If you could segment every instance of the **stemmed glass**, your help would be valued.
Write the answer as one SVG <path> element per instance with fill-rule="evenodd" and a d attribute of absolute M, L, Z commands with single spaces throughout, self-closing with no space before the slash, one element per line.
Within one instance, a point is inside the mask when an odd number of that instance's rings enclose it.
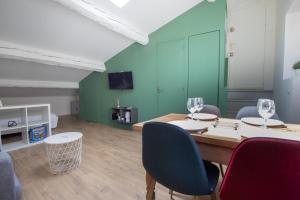
<path fill-rule="evenodd" d="M 197 111 L 196 101 L 196 98 L 188 98 L 187 105 L 187 110 L 191 113 L 192 117 L 193 120 L 194 113 Z"/>
<path fill-rule="evenodd" d="M 273 100 L 267 99 L 259 99 L 258 102 L 257 106 L 259 114 L 264 120 L 264 128 L 267 129 L 267 120 L 272 117 L 275 113 L 275 104 Z"/>
<path fill-rule="evenodd" d="M 204 106 L 204 101 L 202 97 L 197 97 L 198 98 L 195 98 L 196 106 L 196 110 L 199 114 L 200 113 Z"/>

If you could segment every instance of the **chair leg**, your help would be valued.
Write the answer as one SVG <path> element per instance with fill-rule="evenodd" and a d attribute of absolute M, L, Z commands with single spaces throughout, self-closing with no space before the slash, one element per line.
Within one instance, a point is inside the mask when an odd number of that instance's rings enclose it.
<path fill-rule="evenodd" d="M 211 200 L 217 200 L 217 195 L 215 191 L 209 196 L 211 196 Z"/>
<path fill-rule="evenodd" d="M 151 183 L 151 184 L 147 192 L 146 196 L 146 200 L 154 200 L 155 198 L 155 191 L 154 193 L 156 181 L 154 179 Z"/>
<path fill-rule="evenodd" d="M 222 178 L 224 178 L 225 174 L 224 172 L 223 165 L 219 163 L 219 167 L 221 172 Z"/>
<path fill-rule="evenodd" d="M 171 200 L 175 200 L 173 198 L 173 196 L 174 191 L 173 190 L 169 190 L 170 198 Z"/>
<path fill-rule="evenodd" d="M 155 189 L 156 181 L 153 177 L 152 178 L 150 174 L 146 173 L 146 182 L 147 186 L 146 190 L 147 190 L 146 196 L 146 200 L 151 200 L 155 199 Z"/>

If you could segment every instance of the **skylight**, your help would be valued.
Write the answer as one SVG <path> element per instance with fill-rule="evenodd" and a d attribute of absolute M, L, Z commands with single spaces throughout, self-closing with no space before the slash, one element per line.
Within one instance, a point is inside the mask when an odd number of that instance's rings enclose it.
<path fill-rule="evenodd" d="M 130 0 L 110 0 L 111 2 L 120 8 L 124 7 L 126 4 L 130 2 Z"/>

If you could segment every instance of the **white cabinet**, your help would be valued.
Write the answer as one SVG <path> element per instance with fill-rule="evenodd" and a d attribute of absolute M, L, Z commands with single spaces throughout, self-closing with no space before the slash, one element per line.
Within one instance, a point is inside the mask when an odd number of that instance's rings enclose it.
<path fill-rule="evenodd" d="M 10 106 L 0 107 L 0 151 L 10 151 L 33 145 L 43 141 L 37 142 L 31 142 L 29 136 L 29 132 L 30 128 L 32 128 L 44 125 L 47 130 L 47 137 L 52 135 L 51 129 L 51 125 L 50 104 L 41 104 L 37 105 L 30 105 L 14 106 Z M 16 133 L 21 133 L 21 137 L 12 139 L 7 138 L 6 141 L 2 140 L 2 137 L 7 136 Z M 17 123 L 17 126 L 8 127 L 8 121 L 13 121 Z"/>

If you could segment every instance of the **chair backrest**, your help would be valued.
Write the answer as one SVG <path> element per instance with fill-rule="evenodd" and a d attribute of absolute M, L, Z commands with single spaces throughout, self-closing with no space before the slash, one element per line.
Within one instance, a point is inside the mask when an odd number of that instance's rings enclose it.
<path fill-rule="evenodd" d="M 201 113 L 204 113 L 213 114 L 219 117 L 221 117 L 221 113 L 219 108 L 213 105 L 204 105 L 203 110 L 202 108 Z"/>
<path fill-rule="evenodd" d="M 299 200 L 300 196 L 300 192 L 299 188 L 300 184 L 300 142 L 285 140 L 266 138 L 255 138 L 246 140 L 239 145 L 234 152 L 221 186 L 220 193 L 221 200 Z"/>
<path fill-rule="evenodd" d="M 152 122 L 150 123 L 146 123 L 143 128 L 143 164 L 148 173 L 158 182 L 170 189 L 187 195 L 208 194 L 211 192 L 209 188 L 207 175 L 202 158 L 195 142 L 188 132 L 176 126 L 166 123 Z"/>
<path fill-rule="evenodd" d="M 259 114 L 256 106 L 246 106 L 242 108 L 241 108 L 238 112 L 236 116 L 236 119 L 241 119 L 245 117 L 260 117 L 260 115 Z M 279 117 L 277 113 L 276 113 L 270 118 L 274 119 L 279 120 Z"/>

